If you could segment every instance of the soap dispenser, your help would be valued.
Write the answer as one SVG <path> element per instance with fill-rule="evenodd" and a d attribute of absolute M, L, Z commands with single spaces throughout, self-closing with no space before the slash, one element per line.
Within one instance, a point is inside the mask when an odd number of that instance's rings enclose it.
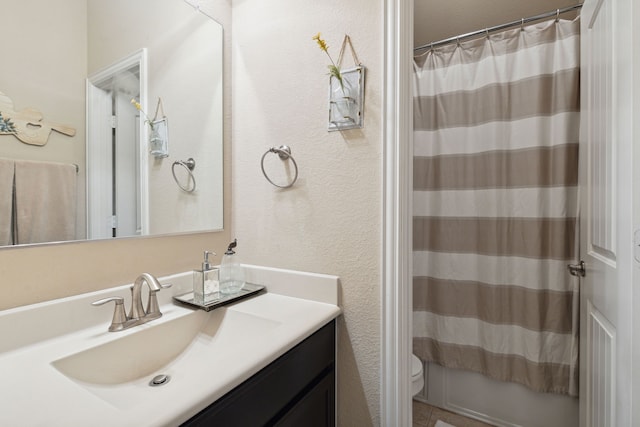
<path fill-rule="evenodd" d="M 234 239 L 234 241 L 230 243 L 227 250 L 223 256 L 220 265 L 220 293 L 227 295 L 237 293 L 245 286 L 244 271 L 239 259 L 234 250 L 237 245 L 237 239 Z"/>
<path fill-rule="evenodd" d="M 193 283 L 194 301 L 199 304 L 205 304 L 211 301 L 219 299 L 220 284 L 219 283 L 219 270 L 211 266 L 209 259 L 210 254 L 214 256 L 217 254 L 208 251 L 204 251 L 204 258 L 202 264 L 201 270 L 193 270 Z"/>

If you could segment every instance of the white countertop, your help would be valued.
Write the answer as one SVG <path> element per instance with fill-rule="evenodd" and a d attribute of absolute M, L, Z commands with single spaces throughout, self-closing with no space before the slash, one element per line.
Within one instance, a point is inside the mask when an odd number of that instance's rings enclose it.
<path fill-rule="evenodd" d="M 174 283 L 173 287 L 158 294 L 163 318 L 120 332 L 107 332 L 113 307 L 91 307 L 89 302 L 106 296 L 125 295 L 125 308 L 129 307 L 128 285 L 103 291 L 0 312 L 0 333 L 3 339 L 0 349 L 1 406 L 0 425 L 16 427 L 25 426 L 178 426 L 240 384 L 339 315 L 337 277 L 250 266 L 246 266 L 249 281 L 266 285 L 268 292 L 207 313 L 172 303 L 171 296 L 190 290 L 191 272 L 159 279 L 163 283 Z M 51 363 L 91 348 L 110 345 L 115 341 L 126 344 L 116 348 L 114 359 L 139 360 L 142 370 L 155 369 L 138 379 L 118 384 L 100 384 L 81 381 L 65 375 Z M 252 332 L 246 336 L 225 336 L 224 332 L 236 329 L 203 330 L 185 337 L 180 327 L 186 323 L 200 325 L 213 319 L 207 316 L 216 316 L 224 322 L 249 322 Z M 153 359 L 163 345 L 181 339 L 186 343 L 183 351 L 167 364 Z M 159 387 L 149 387 L 148 381 L 158 373 L 171 375 L 170 383 Z M 137 348 L 138 338 L 143 336 L 153 345 Z M 149 338 L 149 332 L 155 333 L 156 338 Z M 109 365 L 109 359 L 99 362 Z"/>

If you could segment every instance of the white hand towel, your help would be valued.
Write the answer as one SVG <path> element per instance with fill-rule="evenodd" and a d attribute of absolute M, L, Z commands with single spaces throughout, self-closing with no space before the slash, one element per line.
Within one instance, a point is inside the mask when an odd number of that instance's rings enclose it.
<path fill-rule="evenodd" d="M 11 245 L 13 244 L 13 235 L 12 231 L 13 225 L 13 219 L 12 215 L 13 205 L 14 168 L 14 161 L 10 159 L 0 159 L 0 246 Z"/>
<path fill-rule="evenodd" d="M 63 241 L 76 239 L 77 177 L 75 165 L 44 162 L 24 161 L 16 160 L 15 165 L 16 228 L 17 230 L 16 243 L 20 244 Z"/>

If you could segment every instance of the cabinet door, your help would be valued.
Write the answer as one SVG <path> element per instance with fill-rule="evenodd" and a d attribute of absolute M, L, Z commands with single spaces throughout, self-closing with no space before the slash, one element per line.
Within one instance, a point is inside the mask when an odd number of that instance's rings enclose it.
<path fill-rule="evenodd" d="M 288 412 L 274 425 L 278 427 L 297 427 L 301 426 L 310 427 L 335 427 L 335 375 L 333 370 L 327 375 L 311 390 Z"/>
<path fill-rule="evenodd" d="M 325 377 L 331 377 L 331 390 L 333 394 L 335 353 L 335 321 L 332 321 L 272 363 L 182 425 L 182 427 L 207 427 L 212 426 L 237 427 L 271 426 L 277 423 L 307 397 L 308 391 L 314 391 L 319 383 L 323 382 Z M 335 413 L 333 405 L 331 417 Z M 321 424 L 326 427 L 334 424 Z M 312 400 L 304 405 L 311 405 Z M 300 425 L 310 425 L 306 423 Z"/>

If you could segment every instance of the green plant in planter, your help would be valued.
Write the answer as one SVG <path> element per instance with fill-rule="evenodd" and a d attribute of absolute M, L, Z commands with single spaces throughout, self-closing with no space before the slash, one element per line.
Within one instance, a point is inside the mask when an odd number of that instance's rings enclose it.
<path fill-rule="evenodd" d="M 325 40 L 321 38 L 321 33 L 317 33 L 312 39 L 316 41 L 321 50 L 324 51 L 331 61 L 331 65 L 328 65 L 329 75 L 335 77 L 338 81 L 342 89 L 344 90 L 343 80 L 340 69 L 335 63 L 331 57 L 328 51 L 329 46 L 327 44 Z"/>

